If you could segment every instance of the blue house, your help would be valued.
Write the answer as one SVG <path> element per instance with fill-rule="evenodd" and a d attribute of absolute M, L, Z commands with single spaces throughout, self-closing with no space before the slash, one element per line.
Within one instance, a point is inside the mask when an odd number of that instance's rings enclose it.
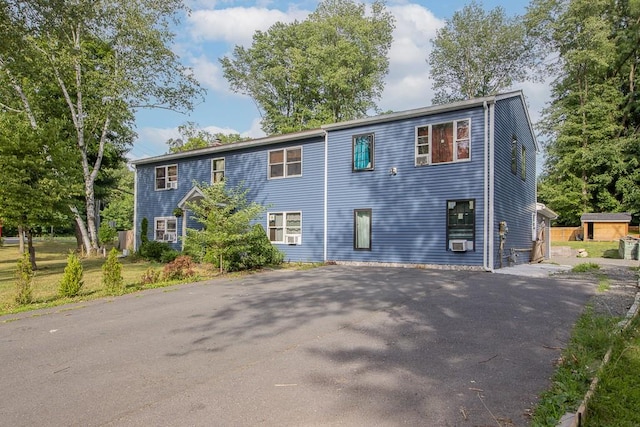
<path fill-rule="evenodd" d="M 536 206 L 536 154 L 538 149 L 523 94 L 518 91 L 509 93 L 327 125 L 318 129 L 142 159 L 134 162 L 136 173 L 134 224 L 137 246 L 142 218 L 148 219 L 148 238 L 168 242 L 179 250 L 187 228 L 199 227 L 186 210 L 182 216 L 176 214 L 176 208 L 186 209 L 188 203 L 202 197 L 198 183 L 213 183 L 223 179 L 233 187 L 241 183 L 249 190 L 249 198 L 269 207 L 261 222 L 273 244 L 279 247 L 290 261 L 334 261 L 340 263 L 381 263 L 395 265 L 451 266 L 490 270 L 515 262 L 526 262 L 537 233 Z"/>

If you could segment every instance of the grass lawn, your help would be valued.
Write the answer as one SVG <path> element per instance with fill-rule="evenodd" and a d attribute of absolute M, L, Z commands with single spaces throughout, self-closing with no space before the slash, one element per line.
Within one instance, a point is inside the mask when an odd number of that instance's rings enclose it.
<path fill-rule="evenodd" d="M 618 252 L 619 242 L 617 241 L 612 242 L 578 241 L 566 241 L 562 242 L 552 242 L 551 246 L 568 246 L 574 249 L 584 249 L 588 252 L 589 258 L 611 258 L 616 259 L 620 258 Z"/>
<path fill-rule="evenodd" d="M 640 317 L 636 316 L 631 325 L 616 339 L 612 349 L 612 355 L 610 361 L 603 370 L 593 398 L 589 402 L 586 417 L 585 427 L 608 426 L 640 426 L 640 388 L 638 382 L 640 378 Z"/>
<path fill-rule="evenodd" d="M 26 306 L 20 306 L 14 302 L 16 292 L 14 275 L 19 254 L 19 248 L 17 244 L 4 244 L 0 249 L 0 315 L 46 307 L 59 305 L 71 302 L 98 298 L 106 295 L 102 288 L 102 266 L 106 258 L 98 257 L 81 260 L 84 272 L 83 279 L 84 283 L 79 296 L 72 299 L 58 297 L 58 291 L 59 283 L 62 277 L 69 251 L 75 249 L 75 239 L 62 239 L 35 241 L 34 245 L 36 250 L 36 262 L 38 269 L 35 273 L 32 286 L 34 302 Z M 127 293 L 144 288 L 139 283 L 142 275 L 150 266 L 159 271 L 162 270 L 163 265 L 129 257 L 120 259 L 123 266 L 122 273 Z M 201 269 L 197 272 L 201 278 L 211 276 L 212 272 Z M 174 282 L 151 285 L 146 287 L 155 287 L 178 283 Z"/>

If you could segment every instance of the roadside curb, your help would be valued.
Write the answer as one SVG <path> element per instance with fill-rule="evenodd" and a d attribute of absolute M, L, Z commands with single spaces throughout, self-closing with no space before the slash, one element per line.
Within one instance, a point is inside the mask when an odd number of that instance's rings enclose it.
<path fill-rule="evenodd" d="M 561 418 L 556 427 L 581 427 L 583 422 L 589 401 L 594 393 L 600 378 L 600 374 L 611 358 L 612 348 L 610 347 L 605 355 L 601 364 L 596 374 L 591 383 L 587 392 L 580 405 L 575 413 L 567 413 Z M 624 319 L 617 324 L 618 328 L 616 332 L 620 332 L 624 331 L 638 314 L 640 307 L 640 290 L 635 294 L 634 302 L 628 311 Z M 638 278 L 636 287 L 640 288 L 640 278 Z"/>

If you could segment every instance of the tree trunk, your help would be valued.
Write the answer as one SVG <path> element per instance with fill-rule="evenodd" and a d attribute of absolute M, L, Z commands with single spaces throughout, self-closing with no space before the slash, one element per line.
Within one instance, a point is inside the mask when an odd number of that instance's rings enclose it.
<path fill-rule="evenodd" d="M 90 246 L 87 247 L 88 251 L 90 251 L 90 255 L 96 255 L 99 248 L 98 245 L 98 237 L 96 227 L 96 215 L 94 191 L 93 186 L 93 182 L 87 182 L 85 187 L 86 207 L 86 213 L 87 220 L 86 225 L 88 229 L 88 234 L 90 241 Z"/>
<path fill-rule="evenodd" d="M 79 225 L 77 221 L 74 220 L 74 232 L 76 240 L 77 250 L 77 252 L 82 253 L 84 249 L 82 233 Z"/>
<path fill-rule="evenodd" d="M 77 227 L 79 228 L 82 239 L 83 244 L 87 254 L 90 254 L 91 244 L 87 230 L 83 219 L 80 215 L 76 207 L 74 206 L 69 207 L 74 215 Z"/>
<path fill-rule="evenodd" d="M 18 234 L 19 246 L 19 250 L 20 254 L 24 254 L 25 253 L 24 236 L 24 230 L 22 226 L 18 226 Z"/>
<path fill-rule="evenodd" d="M 33 238 L 32 234 L 30 230 L 27 230 L 27 238 L 28 244 L 29 258 L 31 265 L 33 271 L 37 270 L 37 268 L 35 256 L 35 249 L 33 245 Z"/>

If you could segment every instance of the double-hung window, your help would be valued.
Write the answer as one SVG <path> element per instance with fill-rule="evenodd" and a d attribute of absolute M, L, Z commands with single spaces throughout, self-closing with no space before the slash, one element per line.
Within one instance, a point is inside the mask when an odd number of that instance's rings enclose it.
<path fill-rule="evenodd" d="M 155 168 L 155 189 L 157 190 L 176 189 L 178 182 L 178 169 L 177 165 L 167 165 L 165 166 L 160 166 Z"/>
<path fill-rule="evenodd" d="M 277 150 L 268 151 L 268 178 L 282 178 L 298 176 L 302 175 L 302 147 L 294 147 Z"/>
<path fill-rule="evenodd" d="M 420 126 L 416 128 L 415 161 L 416 166 L 432 164 L 457 162 L 470 160 L 470 119 L 464 119 L 450 122 Z"/>
<path fill-rule="evenodd" d="M 272 243 L 281 243 L 298 245 L 301 244 L 302 227 L 301 220 L 301 212 L 273 212 L 268 214 L 268 232 L 269 238 Z"/>
<path fill-rule="evenodd" d="M 447 201 L 447 248 L 450 248 L 450 241 L 465 241 L 468 248 L 472 250 L 475 237 L 475 200 L 455 200 Z"/>
<path fill-rule="evenodd" d="M 372 209 L 354 209 L 354 250 L 363 250 L 370 251 L 371 249 L 372 214 Z"/>
<path fill-rule="evenodd" d="M 364 135 L 357 135 L 352 138 L 352 163 L 353 171 L 367 171 L 374 170 L 374 134 L 366 134 Z"/>
<path fill-rule="evenodd" d="M 520 158 L 521 164 L 521 178 L 522 180 L 526 180 L 526 149 L 524 145 L 522 145 L 521 148 L 521 160 Z"/>
<path fill-rule="evenodd" d="M 154 220 L 154 232 L 155 240 L 157 241 L 174 243 L 177 242 L 177 217 L 156 217 Z"/>
<path fill-rule="evenodd" d="M 225 171 L 225 158 L 216 158 L 212 159 L 211 168 L 212 172 L 211 173 L 211 180 L 212 184 L 224 181 Z"/>

